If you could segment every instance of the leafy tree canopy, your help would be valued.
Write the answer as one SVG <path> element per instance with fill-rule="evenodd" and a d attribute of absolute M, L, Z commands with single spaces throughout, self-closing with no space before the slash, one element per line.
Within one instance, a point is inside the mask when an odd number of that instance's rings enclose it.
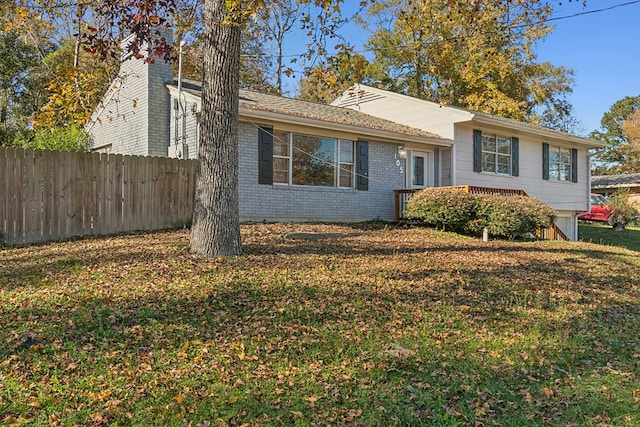
<path fill-rule="evenodd" d="M 42 129 L 34 132 L 33 136 L 28 139 L 22 139 L 18 141 L 17 145 L 26 148 L 30 148 L 44 150 L 68 151 L 83 152 L 89 149 L 91 141 L 91 137 L 82 127 L 72 124 L 68 126 L 60 126 L 50 129 Z"/>
<path fill-rule="evenodd" d="M 48 98 L 44 105 L 35 113 L 32 122 L 34 128 L 41 128 L 52 129 L 58 126 L 67 126 L 72 125 L 83 126 L 87 122 L 109 84 L 117 72 L 116 61 L 99 61 L 97 57 L 82 50 L 76 51 L 76 39 L 66 39 L 60 47 L 45 57 L 43 61 L 48 73 L 45 88 Z"/>
<path fill-rule="evenodd" d="M 535 44 L 553 30 L 545 21 L 553 10 L 550 2 L 539 0 L 503 0 L 490 2 L 475 0 L 389 0 L 371 3 L 367 15 L 361 22 L 374 31 L 366 46 L 374 52 L 372 72 L 368 77 L 375 86 L 444 104 L 454 105 L 518 120 L 553 125 L 554 121 L 548 118 L 567 114 L 566 97 L 572 90 L 573 74 L 571 70 L 536 61 Z"/>
<path fill-rule="evenodd" d="M 41 103 L 40 91 L 36 89 L 38 85 L 35 72 L 40 62 L 40 58 L 37 48 L 25 42 L 20 36 L 18 30 L 11 30 L 0 33 L 0 145 L 10 145 L 16 137 L 28 131 L 31 112 Z"/>
<path fill-rule="evenodd" d="M 636 135 L 635 130 L 637 121 L 634 120 L 634 115 L 640 108 L 640 95 L 638 96 L 628 96 L 614 103 L 609 110 L 603 116 L 601 120 L 601 129 L 592 132 L 590 137 L 607 143 L 608 147 L 596 154 L 594 161 L 596 165 L 594 173 L 599 175 L 608 174 L 613 174 L 623 172 L 630 172 L 636 170 L 640 173 L 640 167 L 633 162 L 627 163 L 630 155 L 633 155 L 633 147 L 637 145 L 637 141 L 633 141 Z M 630 119 L 626 126 L 625 131 L 625 122 Z"/>
<path fill-rule="evenodd" d="M 343 91 L 355 83 L 361 82 L 366 79 L 368 71 L 371 66 L 367 60 L 363 55 L 356 52 L 347 45 L 338 45 L 341 49 L 334 55 L 328 56 L 326 60 L 307 70 L 305 78 L 301 80 L 298 97 L 301 99 L 323 103 L 329 103 L 333 100 Z"/>

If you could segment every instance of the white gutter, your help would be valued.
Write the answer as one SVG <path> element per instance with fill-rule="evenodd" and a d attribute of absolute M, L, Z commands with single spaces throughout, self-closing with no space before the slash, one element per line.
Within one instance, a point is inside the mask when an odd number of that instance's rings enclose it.
<path fill-rule="evenodd" d="M 495 126 L 518 131 L 546 139 L 555 141 L 559 141 L 571 143 L 582 148 L 602 148 L 608 145 L 603 142 L 590 139 L 543 127 L 513 120 L 489 115 L 482 113 L 473 113 L 471 122 Z"/>

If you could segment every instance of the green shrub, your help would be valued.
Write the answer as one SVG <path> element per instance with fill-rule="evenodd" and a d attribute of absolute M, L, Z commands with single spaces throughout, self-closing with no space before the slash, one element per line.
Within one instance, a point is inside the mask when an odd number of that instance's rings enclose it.
<path fill-rule="evenodd" d="M 499 237 L 512 238 L 532 233 L 539 228 L 545 228 L 552 225 L 555 219 L 555 214 L 554 210 L 545 204 L 534 198 L 525 196 L 507 196 L 487 195 L 481 197 L 477 215 L 488 229 L 490 235 Z"/>
<path fill-rule="evenodd" d="M 619 190 L 608 198 L 610 204 L 614 209 L 613 213 L 609 216 L 608 223 L 616 229 L 621 230 L 633 222 L 634 222 L 638 214 L 637 210 L 629 204 L 628 200 L 629 194 L 629 188 L 624 188 Z"/>
<path fill-rule="evenodd" d="M 406 218 L 419 220 L 429 225 L 464 234 L 475 235 L 480 235 L 486 226 L 492 236 L 512 238 L 532 233 L 539 228 L 550 227 L 555 219 L 555 213 L 553 209 L 536 199 L 530 197 L 520 196 L 476 195 L 467 193 L 460 189 L 442 188 L 428 188 L 418 192 L 407 202 Z"/>
<path fill-rule="evenodd" d="M 18 141 L 18 144 L 23 148 L 27 148 L 64 151 L 87 152 L 91 144 L 91 137 L 82 127 L 75 125 L 70 125 L 65 127 L 59 127 L 52 129 L 45 129 L 34 132 L 31 138 Z"/>
<path fill-rule="evenodd" d="M 469 226 L 475 219 L 475 213 L 477 209 L 477 196 L 467 193 L 460 189 L 435 187 L 421 190 L 414 195 L 407 203 L 406 217 L 410 219 L 417 219 L 429 225 L 461 233 L 469 234 Z"/>

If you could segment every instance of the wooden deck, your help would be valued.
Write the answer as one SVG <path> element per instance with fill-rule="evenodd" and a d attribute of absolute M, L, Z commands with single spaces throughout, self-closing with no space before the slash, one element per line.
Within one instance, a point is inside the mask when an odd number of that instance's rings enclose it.
<path fill-rule="evenodd" d="M 507 189 L 464 185 L 462 186 L 439 187 L 442 188 L 459 189 L 471 194 L 480 194 L 510 196 L 529 196 L 524 190 L 518 189 Z M 404 214 L 408 200 L 420 189 L 402 189 L 394 191 L 395 217 L 396 223 L 406 223 L 407 219 Z M 547 240 L 557 240 L 570 241 L 568 237 L 555 223 L 551 227 L 543 229 L 538 229 L 534 234 L 537 238 Z"/>

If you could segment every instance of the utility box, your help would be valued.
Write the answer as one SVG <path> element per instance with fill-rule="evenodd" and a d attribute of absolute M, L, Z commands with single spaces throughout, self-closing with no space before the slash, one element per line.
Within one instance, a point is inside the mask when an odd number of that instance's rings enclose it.
<path fill-rule="evenodd" d="M 184 143 L 179 144 L 173 144 L 168 147 L 168 157 L 172 158 L 187 159 L 189 158 L 189 153 L 188 144 Z"/>

